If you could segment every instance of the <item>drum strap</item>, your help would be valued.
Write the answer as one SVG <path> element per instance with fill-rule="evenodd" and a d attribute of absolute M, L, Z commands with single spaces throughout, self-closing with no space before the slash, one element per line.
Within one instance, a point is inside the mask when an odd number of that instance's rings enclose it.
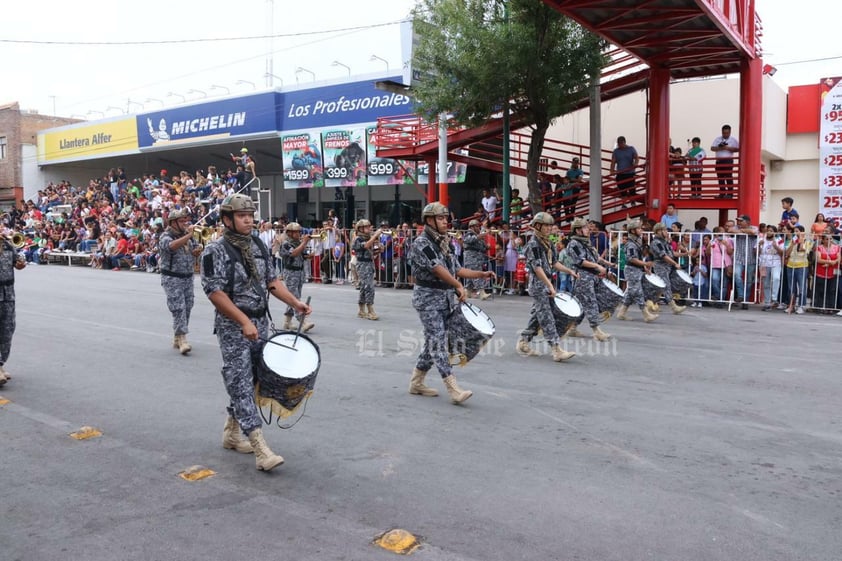
<path fill-rule="evenodd" d="M 233 302 L 234 298 L 233 293 L 235 268 L 234 264 L 239 262 L 245 266 L 241 253 L 229 242 L 225 238 L 221 238 L 222 245 L 228 253 L 232 263 L 229 270 L 228 281 L 225 291 Z M 260 250 L 262 259 L 266 262 L 269 257 L 267 247 L 259 237 L 252 235 Z M 265 300 L 264 291 L 261 287 L 258 291 L 264 301 L 265 313 L 272 319 L 269 311 L 268 302 Z M 255 282 L 254 278 L 251 282 Z"/>

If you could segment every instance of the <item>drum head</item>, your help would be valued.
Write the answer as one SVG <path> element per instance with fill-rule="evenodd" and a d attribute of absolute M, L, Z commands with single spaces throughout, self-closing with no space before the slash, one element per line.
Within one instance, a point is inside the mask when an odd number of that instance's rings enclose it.
<path fill-rule="evenodd" d="M 557 293 L 553 300 L 556 307 L 566 316 L 572 318 L 577 318 L 581 316 L 583 312 L 581 305 L 578 301 L 572 294 L 565 292 Z"/>
<path fill-rule="evenodd" d="M 652 285 L 658 288 L 665 288 L 666 284 L 664 280 L 658 275 L 653 273 L 645 274 L 645 279 Z"/>
<path fill-rule="evenodd" d="M 299 379 L 307 377 L 319 369 L 320 361 L 319 349 L 305 335 L 299 335 L 293 349 L 293 343 L 296 339 L 296 332 L 279 332 L 270 338 L 265 344 L 262 350 L 262 358 L 266 367 L 279 376 L 291 379 Z"/>
<path fill-rule="evenodd" d="M 609 279 L 603 278 L 601 281 L 603 285 L 609 289 L 617 295 L 622 297 L 624 294 L 623 290 L 615 283 Z"/>
<path fill-rule="evenodd" d="M 688 284 L 692 284 L 692 278 L 687 271 L 675 269 L 675 274 Z"/>
<path fill-rule="evenodd" d="M 493 336 L 495 332 L 495 327 L 489 316 L 483 312 L 480 308 L 472 304 L 466 302 L 462 302 L 460 308 L 461 312 L 475 330 L 484 335 Z"/>

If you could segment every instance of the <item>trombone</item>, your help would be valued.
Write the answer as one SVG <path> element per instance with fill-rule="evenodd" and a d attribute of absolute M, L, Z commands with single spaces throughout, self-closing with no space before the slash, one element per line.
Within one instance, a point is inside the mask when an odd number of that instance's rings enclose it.
<path fill-rule="evenodd" d="M 451 238 L 460 239 L 462 239 L 462 233 L 459 231 L 449 231 L 448 234 Z"/>
<path fill-rule="evenodd" d="M 208 243 L 211 239 L 214 231 L 211 227 L 204 226 L 199 229 L 194 226 L 193 233 L 193 239 L 198 243 L 204 245 Z"/>

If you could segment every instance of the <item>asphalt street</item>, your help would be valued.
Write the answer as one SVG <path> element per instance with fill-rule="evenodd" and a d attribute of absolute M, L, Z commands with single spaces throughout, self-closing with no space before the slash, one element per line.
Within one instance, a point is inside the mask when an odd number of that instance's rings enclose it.
<path fill-rule="evenodd" d="M 462 386 L 475 393 L 463 406 L 452 406 L 435 371 L 427 380 L 443 394 L 435 398 L 408 395 L 407 386 L 420 340 L 420 325 L 407 290 L 378 289 L 375 302 L 381 321 L 359 320 L 353 287 L 305 284 L 304 296 L 312 296 L 313 339 L 321 348 L 321 365 L 314 394 L 301 421 L 291 429 L 265 428 L 268 442 L 287 462 L 269 474 L 256 471 L 253 458 L 220 447 L 227 400 L 220 373 L 221 358 L 212 329 L 212 307 L 197 284 L 189 338 L 194 351 L 186 358 L 171 348 L 171 321 L 157 274 L 53 265 L 27 268 L 17 274 L 17 329 L 7 369 L 15 376 L 0 392 L 7 403 L 0 406 L 0 561 L 153 560 L 387 560 L 397 556 L 371 543 L 379 534 L 394 528 L 406 529 L 422 541 L 411 558 L 462 561 L 643 561 L 838 561 L 842 556 L 842 450 L 838 337 L 842 317 L 689 308 L 680 317 L 664 312 L 656 323 L 611 321 L 604 327 L 615 339 L 603 345 L 579 338 L 566 344 L 579 355 L 563 365 L 546 356 L 525 358 L 514 353 L 517 330 L 526 325 L 529 297 L 502 296 L 480 304 L 496 323 L 497 333 L 482 355 L 456 372 Z M 191 483 L 176 475 L 193 464 L 211 468 L 217 475 Z M 86 424 L 102 431 L 101 437 L 77 441 L 68 435 Z M 284 308 L 278 301 L 271 309 L 279 325 Z"/>

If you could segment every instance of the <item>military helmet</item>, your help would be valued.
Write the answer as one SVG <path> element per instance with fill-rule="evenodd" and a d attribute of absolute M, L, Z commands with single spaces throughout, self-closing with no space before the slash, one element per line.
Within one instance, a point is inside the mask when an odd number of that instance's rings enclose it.
<path fill-rule="evenodd" d="M 661 222 L 659 222 L 655 224 L 653 228 L 653 232 L 657 233 L 659 231 L 663 230 L 667 230 L 667 228 L 665 224 Z"/>
<path fill-rule="evenodd" d="M 448 208 L 444 205 L 439 202 L 434 202 L 426 205 L 422 212 L 422 218 L 441 216 L 449 216 L 450 213 Z"/>
<path fill-rule="evenodd" d="M 642 228 L 642 221 L 639 219 L 632 219 L 627 222 L 626 227 L 627 231 L 630 231 L 634 229 Z"/>
<path fill-rule="evenodd" d="M 250 212 L 254 213 L 257 210 L 251 197 L 241 194 L 234 194 L 225 199 L 220 206 L 220 212 Z"/>
<path fill-rule="evenodd" d="M 290 222 L 290 223 L 286 225 L 285 231 L 290 232 L 294 232 L 303 230 L 300 224 L 296 222 Z"/>
<path fill-rule="evenodd" d="M 552 225 L 556 222 L 550 213 L 544 212 L 539 212 L 535 214 L 530 223 L 530 225 L 534 226 L 538 224 Z"/>
<path fill-rule="evenodd" d="M 187 211 L 183 209 L 176 209 L 171 211 L 170 211 L 168 215 L 167 220 L 169 222 L 190 216 Z"/>
<path fill-rule="evenodd" d="M 585 218 L 579 217 L 573 220 L 571 224 L 571 230 L 576 230 L 574 229 L 582 228 L 588 225 L 588 221 Z"/>
<path fill-rule="evenodd" d="M 469 221 L 468 226 L 469 228 L 475 226 L 479 226 L 481 225 L 478 219 L 473 219 Z"/>
<path fill-rule="evenodd" d="M 356 222 L 355 229 L 358 230 L 368 226 L 371 226 L 371 222 L 369 220 L 365 219 L 361 219 Z"/>

